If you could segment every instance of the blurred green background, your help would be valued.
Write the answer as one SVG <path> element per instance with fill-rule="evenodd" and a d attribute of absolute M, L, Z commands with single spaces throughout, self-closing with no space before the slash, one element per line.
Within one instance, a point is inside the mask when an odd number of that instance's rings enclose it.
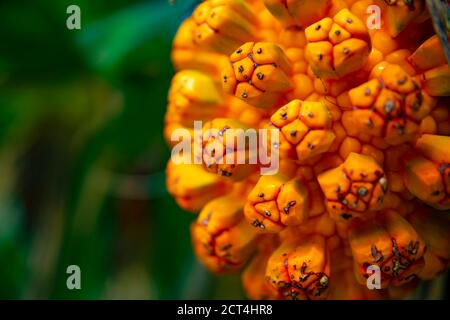
<path fill-rule="evenodd" d="M 189 15 L 196 0 L 166 0 L 143 1 L 117 0 L 56 0 L 14 1 L 0 2 L 0 299 L 152 299 L 243 298 L 239 276 L 214 278 L 193 257 L 189 234 L 189 224 L 195 215 L 180 210 L 166 191 L 164 172 L 169 152 L 162 135 L 166 98 L 173 71 L 170 60 L 171 40 L 183 18 Z M 73 3 L 81 8 L 81 30 L 68 30 L 66 9 Z M 81 267 L 81 290 L 68 290 L 66 268 L 73 264 Z"/>

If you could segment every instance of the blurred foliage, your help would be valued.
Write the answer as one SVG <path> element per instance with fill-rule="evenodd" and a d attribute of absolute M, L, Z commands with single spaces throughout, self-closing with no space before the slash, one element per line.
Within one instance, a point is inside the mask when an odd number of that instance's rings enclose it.
<path fill-rule="evenodd" d="M 193 256 L 189 238 L 189 224 L 195 216 L 179 209 L 165 190 L 164 169 L 169 153 L 162 136 L 166 96 L 173 70 L 170 61 L 171 39 L 180 23 L 192 10 L 195 0 L 182 0 L 170 5 L 168 0 L 142 1 L 118 0 L 56 0 L 14 1 L 0 2 L 0 298 L 15 299 L 124 299 L 243 298 L 239 283 L 239 276 L 216 278 L 209 275 Z M 81 9 L 81 30 L 67 30 L 66 25 L 66 7 L 76 3 Z M 66 286 L 66 267 L 73 264 L 81 267 L 81 290 L 68 290 Z"/>

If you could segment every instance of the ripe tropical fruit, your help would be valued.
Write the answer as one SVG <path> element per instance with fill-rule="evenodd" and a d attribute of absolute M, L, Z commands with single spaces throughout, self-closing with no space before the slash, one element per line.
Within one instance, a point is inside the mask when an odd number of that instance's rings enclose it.
<path fill-rule="evenodd" d="M 196 25 L 193 31 L 193 38 L 196 45 L 215 51 L 218 51 L 225 54 L 229 54 L 233 48 L 237 46 L 241 43 L 251 39 L 256 30 L 257 20 L 251 9 L 244 1 L 236 0 L 210 0 L 202 3 L 194 10 L 192 17 Z"/>
<path fill-rule="evenodd" d="M 423 254 L 424 256 L 426 246 L 424 242 L 410 224 L 396 212 L 392 210 L 386 210 L 379 215 L 374 221 L 367 222 L 363 222 L 359 225 L 355 225 L 350 232 L 349 240 L 354 260 L 357 279 L 361 284 L 365 284 L 367 275 L 366 270 L 370 265 L 377 265 L 381 271 L 381 285 L 384 289 L 390 284 L 397 286 L 401 285 L 415 278 L 424 265 Z"/>
<path fill-rule="evenodd" d="M 196 119 L 203 118 L 211 118 L 223 114 L 225 110 L 224 106 L 226 101 L 222 92 L 220 91 L 218 86 L 211 77 L 201 72 L 193 70 L 182 70 L 173 77 L 170 91 L 168 97 L 168 104 L 166 116 L 166 123 L 171 124 L 175 123 L 189 127 L 193 127 L 193 123 Z"/>
<path fill-rule="evenodd" d="M 343 164 L 335 168 L 320 174 L 317 178 L 326 198 L 326 202 L 329 214 L 334 219 L 350 220 L 356 217 L 365 219 L 374 211 L 382 210 L 384 196 L 388 189 L 388 182 L 382 168 L 372 157 L 355 153 L 350 153 Z"/>
<path fill-rule="evenodd" d="M 272 124 L 281 131 L 285 145 L 280 147 L 288 154 L 295 154 L 294 159 L 298 159 L 300 163 L 305 161 L 328 151 L 336 136 L 331 129 L 332 123 L 332 116 L 326 105 L 320 102 L 293 100 L 273 114 L 270 119 Z"/>
<path fill-rule="evenodd" d="M 281 296 L 287 299 L 307 299 L 316 300 L 325 299 L 329 291 L 330 265 L 329 253 L 325 239 L 319 235 L 314 235 L 305 239 L 290 239 L 282 243 L 272 254 L 267 264 L 266 275 L 269 284 L 278 291 Z"/>
<path fill-rule="evenodd" d="M 172 135 L 186 137 L 193 152 L 173 153 L 167 167 L 167 189 L 183 209 L 201 213 L 190 227 L 194 252 L 202 263 L 214 273 L 242 272 L 242 284 L 250 299 L 397 299 L 406 297 L 417 288 L 422 280 L 433 280 L 450 267 L 450 110 L 450 67 L 423 0 L 400 1 L 392 0 L 204 0 L 180 26 L 173 43 L 172 59 L 177 71 L 171 84 L 164 133 L 173 151 L 179 150 L 178 140 L 171 141 Z M 375 5 L 381 9 L 380 29 L 370 29 L 368 7 Z M 264 173 L 260 153 L 275 156 L 278 166 Z M 252 143 L 246 140 L 251 132 L 273 132 Z M 371 270 L 380 269 L 379 289 L 373 289 Z M 195 131 L 194 121 L 202 121 L 202 133 Z M 227 135 L 238 130 L 238 135 Z"/>
<path fill-rule="evenodd" d="M 347 9 L 342 9 L 333 18 L 327 17 L 313 24 L 305 29 L 305 33 L 308 43 L 306 47 L 305 56 L 313 71 L 318 78 L 340 78 L 361 68 L 366 61 L 371 49 L 370 37 L 364 23 Z"/>
<path fill-rule="evenodd" d="M 402 68 L 398 65 L 383 63 L 382 70 L 375 78 L 349 91 L 350 102 L 356 109 L 346 112 L 343 116 L 343 125 L 349 131 L 365 133 L 371 136 L 378 137 L 382 137 L 388 144 L 395 145 L 403 144 L 416 138 L 420 123 L 431 111 L 435 106 L 436 100 L 426 93 L 416 81 Z"/>
<path fill-rule="evenodd" d="M 415 149 L 418 151 L 418 154 L 408 154 L 405 158 L 405 164 L 403 177 L 407 188 L 413 194 L 425 202 L 440 209 L 450 209 L 450 164 L 448 160 L 450 159 L 450 152 L 449 148 L 450 142 L 450 137 L 434 135 L 424 134 L 417 140 Z"/>
<path fill-rule="evenodd" d="M 256 145 L 250 149 L 238 141 L 240 139 L 245 139 L 245 131 L 247 127 L 239 121 L 233 119 L 221 118 L 217 118 L 206 123 L 203 127 L 203 133 L 198 144 L 202 146 L 201 153 L 197 155 L 202 162 L 205 169 L 210 172 L 218 174 L 225 177 L 230 177 L 236 180 L 241 180 L 245 178 L 257 169 L 256 160 L 251 161 L 252 155 L 256 155 L 257 149 Z M 229 132 L 234 133 L 229 135 Z"/>
<path fill-rule="evenodd" d="M 277 103 L 283 93 L 288 91 L 293 87 L 288 76 L 292 73 L 288 58 L 280 47 L 272 43 L 264 42 L 257 43 L 249 42 L 243 45 L 230 55 L 230 64 L 225 64 L 222 76 L 222 80 L 224 91 L 240 98 L 249 103 L 258 107 L 267 107 L 272 106 Z"/>
<path fill-rule="evenodd" d="M 247 203 L 245 207 L 245 215 L 248 221 L 255 227 L 262 232 L 278 232 L 286 226 L 292 226 L 299 225 L 307 219 L 310 203 L 309 205 L 308 189 L 299 179 L 290 179 L 286 176 L 281 174 L 270 176 L 262 176 L 248 196 Z"/>
<path fill-rule="evenodd" d="M 256 232 L 242 218 L 243 201 L 232 196 L 225 196 L 214 199 L 207 204 L 200 213 L 197 220 L 192 225 L 191 230 L 195 252 L 207 267 L 216 272 L 225 273 L 237 269 L 242 266 L 253 252 L 255 248 Z"/>
<path fill-rule="evenodd" d="M 200 165 L 192 164 L 180 164 L 183 162 L 178 157 L 171 160 L 167 167 L 167 189 L 176 199 L 179 205 L 184 209 L 190 211 L 197 211 L 203 207 L 208 201 L 227 192 L 228 182 L 221 180 L 219 176 L 206 172 Z"/>

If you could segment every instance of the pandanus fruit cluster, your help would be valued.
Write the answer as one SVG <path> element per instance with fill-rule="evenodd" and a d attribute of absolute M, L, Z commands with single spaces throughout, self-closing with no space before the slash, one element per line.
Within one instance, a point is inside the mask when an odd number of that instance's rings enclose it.
<path fill-rule="evenodd" d="M 172 59 L 177 72 L 172 81 L 165 121 L 165 136 L 170 146 L 174 146 L 171 136 L 175 129 L 185 129 L 194 139 L 194 121 L 202 121 L 204 128 L 213 128 L 222 133 L 230 128 L 278 130 L 280 139 L 276 146 L 280 161 L 278 173 L 261 175 L 259 163 L 235 164 L 203 163 L 182 163 L 172 156 L 167 167 L 167 189 L 185 211 L 200 212 L 191 227 L 193 248 L 199 260 L 211 271 L 219 274 L 241 272 L 243 286 L 250 299 L 377 299 L 402 298 L 412 292 L 422 280 L 435 279 L 450 266 L 450 89 L 450 68 L 424 1 L 340 0 L 208 0 L 200 3 L 179 28 L 173 43 Z M 371 265 L 380 269 L 380 287 L 371 291 L 367 286 Z M 206 151 L 223 143 L 221 139 L 206 139 L 202 144 Z M 379 28 L 370 28 L 368 21 L 379 18 Z M 226 153 L 234 155 L 247 150 L 226 149 Z M 369 10 L 370 5 L 379 7 L 379 17 Z"/>

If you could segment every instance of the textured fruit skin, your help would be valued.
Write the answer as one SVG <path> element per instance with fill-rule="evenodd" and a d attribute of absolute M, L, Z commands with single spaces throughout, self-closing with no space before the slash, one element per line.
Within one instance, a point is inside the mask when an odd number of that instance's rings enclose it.
<path fill-rule="evenodd" d="M 338 220 L 350 220 L 356 217 L 366 219 L 365 215 L 370 215 L 375 211 L 383 209 L 383 202 L 384 196 L 388 189 L 387 179 L 381 167 L 372 157 L 355 153 L 350 153 L 345 162 L 340 166 L 320 174 L 317 178 L 326 198 L 326 204 L 331 218 Z"/>
<path fill-rule="evenodd" d="M 436 100 L 428 95 L 421 87 L 419 83 L 409 76 L 407 72 L 400 66 L 387 63 L 384 63 L 383 68 L 377 77 L 349 91 L 349 96 L 352 104 L 356 110 L 350 111 L 344 115 L 343 124 L 347 130 L 356 130 L 375 137 L 382 137 L 388 144 L 395 145 L 403 144 L 412 140 L 417 137 L 420 122 L 429 114 L 436 104 Z"/>
<path fill-rule="evenodd" d="M 275 112 L 270 119 L 272 124 L 281 131 L 284 143 L 281 147 L 288 154 L 295 154 L 294 159 L 304 163 L 307 160 L 328 151 L 335 139 L 335 135 L 331 129 L 332 123 L 332 115 L 325 104 L 318 102 L 293 100 Z"/>
<path fill-rule="evenodd" d="M 384 289 L 390 284 L 397 286 L 409 281 L 415 278 L 417 271 L 422 269 L 424 265 L 423 255 L 426 247 L 424 242 L 409 223 L 396 212 L 391 210 L 387 210 L 378 216 L 376 220 L 369 223 L 364 223 L 354 226 L 350 232 L 349 240 L 355 264 L 355 272 L 362 285 L 365 283 L 366 268 L 370 265 L 378 265 L 381 270 L 381 285 Z"/>
<path fill-rule="evenodd" d="M 200 213 L 197 220 L 192 224 L 191 229 L 194 250 L 197 255 L 208 268 L 218 273 L 226 273 L 234 270 L 240 268 L 243 264 L 253 252 L 255 248 L 256 232 L 242 218 L 242 201 L 232 196 L 224 196 L 210 201 L 203 209 Z"/>
<path fill-rule="evenodd" d="M 361 68 L 369 55 L 371 48 L 370 38 L 366 28 L 361 20 L 346 9 L 342 9 L 332 19 L 328 17 L 317 22 L 306 28 L 305 33 L 308 43 L 306 47 L 306 51 L 305 56 L 313 71 L 318 78 L 340 78 Z"/>
<path fill-rule="evenodd" d="M 258 168 L 256 164 L 249 164 L 249 152 L 253 153 L 258 150 L 249 150 L 249 148 L 242 148 L 235 140 L 235 138 L 228 135 L 228 130 L 234 130 L 243 133 L 248 128 L 239 121 L 227 118 L 215 118 L 204 125 L 202 130 L 203 134 L 202 140 L 198 142 L 199 146 L 201 143 L 203 152 L 200 154 L 196 154 L 197 158 L 202 162 L 203 166 L 207 171 L 218 174 L 225 177 L 229 177 L 235 180 L 241 180 L 245 178 Z M 233 140 L 234 149 L 227 148 L 229 139 Z M 239 157 L 245 160 L 245 164 L 236 164 Z"/>
<path fill-rule="evenodd" d="M 248 221 L 261 232 L 266 232 L 275 233 L 280 231 L 286 226 L 295 226 L 301 224 L 307 219 L 310 206 L 308 189 L 300 179 L 290 179 L 286 175 L 278 174 L 273 176 L 262 176 L 248 196 L 244 212 Z"/>
<path fill-rule="evenodd" d="M 329 288 L 330 267 L 327 247 L 325 239 L 319 236 L 311 236 L 306 239 L 285 241 L 282 245 L 275 250 L 268 261 L 266 272 L 267 281 L 278 291 L 280 295 L 288 299 L 303 299 L 320 300 L 326 298 Z"/>
<path fill-rule="evenodd" d="M 291 72 L 289 61 L 282 49 L 273 43 L 263 42 L 258 43 L 248 42 L 241 46 L 234 52 L 230 55 L 230 64 L 225 66 L 222 75 L 223 90 L 257 107 L 267 107 L 276 104 L 282 94 L 290 90 L 292 85 L 288 76 Z"/>
<path fill-rule="evenodd" d="M 181 207 L 200 214 L 190 227 L 193 249 L 199 260 L 211 271 L 217 273 L 242 272 L 242 285 L 250 299 L 398 299 L 406 297 L 417 288 L 422 280 L 433 280 L 450 267 L 450 110 L 450 70 L 423 1 L 377 0 L 204 0 L 181 25 L 174 39 L 172 57 L 176 72 L 169 92 L 164 135 L 170 146 L 177 145 L 171 138 L 174 129 L 186 129 L 186 134 L 201 145 L 202 154 L 193 153 L 196 164 L 183 164 L 179 155 L 172 157 L 167 166 L 167 189 Z M 279 134 L 279 142 L 270 137 L 254 146 L 226 148 L 223 156 L 233 158 L 263 149 L 279 155 L 279 171 L 270 175 L 261 175 L 262 164 L 217 163 L 217 150 L 225 147 L 228 129 L 271 129 Z M 381 29 L 367 30 L 368 8 L 372 4 L 382 8 Z M 377 265 L 381 271 L 381 290 L 370 290 L 367 286 L 369 265 Z M 194 135 L 193 120 L 203 120 L 202 135 Z M 204 134 L 210 130 L 217 135 Z"/>

